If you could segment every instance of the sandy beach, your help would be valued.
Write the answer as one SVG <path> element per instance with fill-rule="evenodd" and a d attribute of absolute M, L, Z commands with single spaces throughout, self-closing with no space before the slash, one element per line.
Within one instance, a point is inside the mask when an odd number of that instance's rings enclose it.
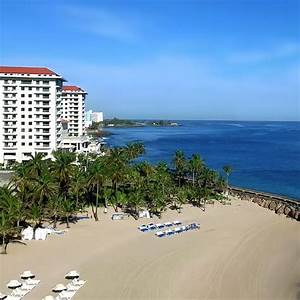
<path fill-rule="evenodd" d="M 166 211 L 160 221 L 180 220 L 186 223 L 195 221 L 201 224 L 200 230 L 188 232 L 168 238 L 156 238 L 153 233 L 140 233 L 136 227 L 148 221 L 131 219 L 120 221 L 110 220 L 111 212 L 105 215 L 101 211 L 99 223 L 89 219 L 80 221 L 62 236 L 51 236 L 45 241 L 29 241 L 27 245 L 9 244 L 7 255 L 0 256 L 0 291 L 7 293 L 6 283 L 11 279 L 18 279 L 20 273 L 28 269 L 34 272 L 41 281 L 40 285 L 23 299 L 40 299 L 49 294 L 55 284 L 68 282 L 63 278 L 66 272 L 76 269 L 87 282 L 73 298 L 86 300 L 93 299 L 300 299 L 300 228 L 298 222 L 246 201 L 234 200 L 231 206 L 225 206 L 218 204 L 208 206 L 205 212 L 197 208 L 185 206 L 181 214 L 174 211 Z"/>

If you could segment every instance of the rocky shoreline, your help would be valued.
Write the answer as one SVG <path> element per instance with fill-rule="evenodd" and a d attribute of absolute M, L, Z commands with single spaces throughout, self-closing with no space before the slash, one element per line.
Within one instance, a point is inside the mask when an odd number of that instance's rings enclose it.
<path fill-rule="evenodd" d="M 270 193 L 259 192 L 254 190 L 244 189 L 236 187 L 230 187 L 228 192 L 232 195 L 242 200 L 250 201 L 257 204 L 262 207 L 266 208 L 273 211 L 277 214 L 283 214 L 290 218 L 300 221 L 300 201 L 292 200 L 278 195 L 268 194 Z"/>

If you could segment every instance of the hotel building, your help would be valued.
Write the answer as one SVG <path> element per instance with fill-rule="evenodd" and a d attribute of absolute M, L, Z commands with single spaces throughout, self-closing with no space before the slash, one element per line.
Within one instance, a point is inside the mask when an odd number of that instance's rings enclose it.
<path fill-rule="evenodd" d="M 90 143 L 88 138 L 85 134 L 85 102 L 87 93 L 84 90 L 77 86 L 66 85 L 62 87 L 62 94 L 60 106 L 61 108 L 62 135 L 61 142 L 58 148 L 62 150 L 73 151 L 80 153 L 85 152 L 89 152 L 89 147 L 88 147 Z"/>
<path fill-rule="evenodd" d="M 85 134 L 85 101 L 87 93 L 79 87 L 75 86 L 66 85 L 62 87 L 61 108 L 61 116 L 64 130 L 67 130 L 68 136 L 74 136 L 78 137 Z"/>
<path fill-rule="evenodd" d="M 0 66 L 0 163 L 5 165 L 16 161 L 19 162 L 28 159 L 28 155 L 40 152 L 50 156 L 51 152 L 56 149 L 61 140 L 61 114 L 60 107 L 62 86 L 64 79 L 59 75 L 47 68 L 35 67 L 10 67 Z M 78 133 L 80 133 L 79 124 L 82 124 L 82 118 L 78 124 Z M 77 131 L 71 130 L 74 134 Z M 81 107 L 81 111 L 85 108 Z"/>

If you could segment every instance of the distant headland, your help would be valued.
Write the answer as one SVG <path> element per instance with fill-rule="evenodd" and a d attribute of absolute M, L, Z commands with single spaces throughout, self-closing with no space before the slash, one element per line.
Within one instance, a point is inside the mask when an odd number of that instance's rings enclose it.
<path fill-rule="evenodd" d="M 179 126 L 181 125 L 176 122 L 175 122 L 168 120 L 137 120 L 125 119 L 113 118 L 111 119 L 107 119 L 102 122 L 99 122 L 99 125 L 105 128 L 109 128 L 113 127 L 117 128 L 124 127 L 145 127 L 149 126 L 154 127 L 168 127 Z"/>

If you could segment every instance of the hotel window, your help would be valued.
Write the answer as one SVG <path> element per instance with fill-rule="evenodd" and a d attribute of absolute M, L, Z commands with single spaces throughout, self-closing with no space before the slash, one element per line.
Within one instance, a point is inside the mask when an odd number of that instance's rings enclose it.
<path fill-rule="evenodd" d="M 21 122 L 21 125 L 25 125 L 25 122 Z"/>
<path fill-rule="evenodd" d="M 21 132 L 25 132 L 25 129 L 23 128 L 22 127 Z"/>
<path fill-rule="evenodd" d="M 32 98 L 32 94 L 28 94 L 28 97 L 31 98 Z"/>
<path fill-rule="evenodd" d="M 27 116 L 30 118 L 32 118 L 32 115 Z"/>
<path fill-rule="evenodd" d="M 21 90 L 25 90 L 25 87 L 21 87 Z"/>
<path fill-rule="evenodd" d="M 21 94 L 21 98 L 22 96 L 24 99 L 25 95 L 26 94 Z"/>
<path fill-rule="evenodd" d="M 29 142 L 29 146 L 32 146 L 32 142 Z"/>
<path fill-rule="evenodd" d="M 31 128 L 27 131 L 32 132 L 32 129 Z"/>
<path fill-rule="evenodd" d="M 21 80 L 21 84 L 31 84 L 32 81 L 30 80 Z"/>
<path fill-rule="evenodd" d="M 30 104 L 32 104 L 32 101 L 27 102 Z"/>
<path fill-rule="evenodd" d="M 25 139 L 25 136 L 23 135 L 22 134 L 21 139 Z"/>
<path fill-rule="evenodd" d="M 32 139 L 32 135 L 29 135 L 29 139 Z"/>
<path fill-rule="evenodd" d="M 21 145 L 24 146 L 25 146 L 25 142 L 22 142 Z"/>
<path fill-rule="evenodd" d="M 43 81 L 43 84 L 49 84 L 49 81 Z"/>
<path fill-rule="evenodd" d="M 21 115 L 21 118 L 25 118 L 25 115 Z"/>
<path fill-rule="evenodd" d="M 32 122 L 27 123 L 30 125 L 32 125 Z"/>
<path fill-rule="evenodd" d="M 21 101 L 21 104 L 25 104 L 25 101 Z"/>
<path fill-rule="evenodd" d="M 28 111 L 32 111 L 32 108 L 28 108 Z"/>
<path fill-rule="evenodd" d="M 21 108 L 21 111 L 25 111 L 25 108 Z"/>

